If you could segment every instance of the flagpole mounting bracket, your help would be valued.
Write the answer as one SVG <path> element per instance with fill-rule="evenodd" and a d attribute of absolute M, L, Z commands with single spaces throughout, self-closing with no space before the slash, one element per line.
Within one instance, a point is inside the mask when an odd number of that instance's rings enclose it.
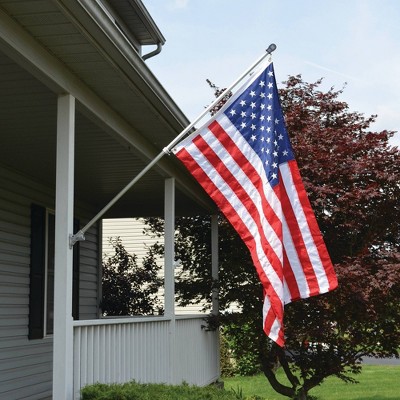
<path fill-rule="evenodd" d="M 81 230 L 75 234 L 73 235 L 71 234 L 69 239 L 69 245 L 71 249 L 73 248 L 74 244 L 78 242 L 79 241 L 85 241 L 85 236 L 83 231 Z"/>

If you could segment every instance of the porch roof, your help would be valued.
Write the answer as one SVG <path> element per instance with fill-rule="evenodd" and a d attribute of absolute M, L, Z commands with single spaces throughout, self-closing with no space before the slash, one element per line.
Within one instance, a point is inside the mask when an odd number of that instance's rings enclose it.
<path fill-rule="evenodd" d="M 0 0 L 0 163 L 51 186 L 55 184 L 56 108 L 57 94 L 71 93 L 77 100 L 76 129 L 76 141 L 75 192 L 77 199 L 99 210 L 133 178 L 189 123 L 187 119 L 144 62 L 137 48 L 145 44 L 157 44 L 164 39 L 139 0 L 119 0 L 120 8 L 112 11 L 118 19 L 118 12 L 129 9 L 130 13 L 119 21 L 114 19 L 100 0 Z M 149 172 L 108 212 L 107 217 L 163 215 L 163 182 L 166 177 L 175 176 L 177 185 L 176 201 L 177 215 L 214 212 L 215 206 L 201 188 L 173 156 L 166 156 Z M 129 35 L 121 30 L 122 24 L 130 30 Z M 135 25 L 135 18 L 143 22 Z"/>

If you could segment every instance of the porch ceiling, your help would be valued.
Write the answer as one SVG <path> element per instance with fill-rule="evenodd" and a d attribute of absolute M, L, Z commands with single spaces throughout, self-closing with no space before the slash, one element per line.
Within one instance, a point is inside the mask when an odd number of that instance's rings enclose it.
<path fill-rule="evenodd" d="M 97 209 L 101 208 L 146 166 L 152 155 L 158 154 L 181 130 L 187 124 L 187 120 L 134 50 L 128 48 L 124 50 L 118 49 L 105 32 L 113 26 L 100 28 L 84 8 L 75 0 L 52 1 L 48 0 L 0 0 L 0 18 L 28 33 L 58 66 L 76 79 L 73 88 L 78 86 L 76 124 L 76 153 L 75 192 L 78 199 Z M 57 95 L 69 90 L 57 79 L 37 69 L 30 58 L 12 48 L 2 33 L 0 37 L 0 163 L 51 186 L 55 185 L 55 164 Z M 110 211 L 107 216 L 129 216 L 162 215 L 164 177 L 175 176 L 177 181 L 177 215 L 210 212 L 215 207 L 199 186 L 173 157 L 165 157 L 156 167 L 147 173 Z M 111 109 L 110 117 L 96 112 L 91 104 L 100 104 Z M 108 124 L 109 119 L 115 120 L 119 123 Z M 117 132 L 116 125 L 124 127 Z M 128 43 L 121 43 L 122 48 Z"/>

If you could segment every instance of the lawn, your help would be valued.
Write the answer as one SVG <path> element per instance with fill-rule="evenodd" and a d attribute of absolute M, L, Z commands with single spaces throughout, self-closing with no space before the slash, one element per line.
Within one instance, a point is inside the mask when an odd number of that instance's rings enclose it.
<path fill-rule="evenodd" d="M 379 366 L 365 365 L 361 374 L 354 377 L 361 383 L 355 384 L 347 384 L 334 377 L 329 378 L 319 387 L 315 388 L 310 391 L 310 395 L 316 396 L 320 400 L 400 400 L 400 366 Z M 251 377 L 243 377 L 223 378 L 226 390 L 242 391 L 245 396 L 257 395 L 266 400 L 279 400 L 288 399 L 287 397 L 277 394 L 270 386 L 263 374 Z"/>

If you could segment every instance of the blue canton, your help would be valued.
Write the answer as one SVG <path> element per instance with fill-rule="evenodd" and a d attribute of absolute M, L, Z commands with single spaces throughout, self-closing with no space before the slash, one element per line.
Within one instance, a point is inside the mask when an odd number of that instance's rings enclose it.
<path fill-rule="evenodd" d="M 225 114 L 235 126 L 262 160 L 267 178 L 272 186 L 278 185 L 279 179 L 278 168 L 280 164 L 288 161 L 294 159 L 293 153 L 285 125 L 280 103 L 272 64 L 270 64 L 264 72 L 224 111 Z"/>

